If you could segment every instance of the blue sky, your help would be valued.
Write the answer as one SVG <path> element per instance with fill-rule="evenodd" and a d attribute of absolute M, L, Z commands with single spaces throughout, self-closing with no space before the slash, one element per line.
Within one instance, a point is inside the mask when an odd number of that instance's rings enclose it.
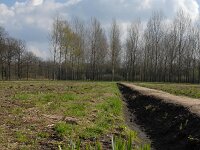
<path fill-rule="evenodd" d="M 15 2 L 15 0 L 1 0 L 0 2 L 3 3 L 4 3 L 10 6 L 14 4 Z"/>
<path fill-rule="evenodd" d="M 12 6 L 16 1 L 20 2 L 24 2 L 28 0 L 0 0 L 0 3 L 3 3 L 9 5 L 7 6 Z M 57 0 L 57 2 L 65 2 L 67 0 Z"/>
<path fill-rule="evenodd" d="M 149 17 L 153 11 L 157 10 L 161 10 L 165 15 L 166 19 L 170 20 L 175 16 L 176 12 L 180 9 L 185 10 L 195 21 L 199 16 L 199 8 L 200 0 L 16 0 L 0 0 L 0 26 L 3 26 L 8 31 L 10 35 L 21 39 L 26 41 L 28 49 L 33 52 L 38 56 L 42 57 L 46 59 L 50 56 L 49 53 L 49 49 L 48 34 L 51 28 L 52 21 L 54 16 L 59 13 L 65 18 L 69 20 L 75 16 L 80 18 L 86 21 L 90 20 L 91 17 L 95 17 L 100 20 L 105 28 L 109 28 L 110 23 L 113 18 L 117 19 L 122 28 L 122 32 L 125 33 L 127 28 L 125 27 L 131 22 L 136 19 L 140 18 L 142 22 L 146 22 Z"/>

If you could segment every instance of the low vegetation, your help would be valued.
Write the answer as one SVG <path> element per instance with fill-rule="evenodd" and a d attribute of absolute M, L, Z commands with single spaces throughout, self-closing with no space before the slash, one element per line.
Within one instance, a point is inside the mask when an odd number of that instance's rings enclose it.
<path fill-rule="evenodd" d="M 139 147 L 140 139 L 137 138 L 137 134 L 133 131 L 130 131 L 126 126 L 123 118 L 122 103 L 118 89 L 115 83 L 93 82 L 79 82 L 39 81 L 41 82 L 34 81 L 30 82 L 20 81 L 16 82 L 1 82 L 0 87 L 0 107 L 1 105 L 0 114 L 1 119 L 0 122 L 0 147 L 4 149 L 73 149 L 73 147 L 84 149 L 91 149 L 95 147 L 99 149 L 109 149 L 113 147 L 121 147 L 119 146 L 141 149 L 149 148 L 147 147 L 149 146 Z"/>
<path fill-rule="evenodd" d="M 184 84 L 168 83 L 152 83 L 149 82 L 145 83 L 135 83 L 135 85 L 137 85 L 153 89 L 161 90 L 169 93 L 181 96 L 185 96 L 193 98 L 200 98 L 200 85 L 196 84 Z"/>

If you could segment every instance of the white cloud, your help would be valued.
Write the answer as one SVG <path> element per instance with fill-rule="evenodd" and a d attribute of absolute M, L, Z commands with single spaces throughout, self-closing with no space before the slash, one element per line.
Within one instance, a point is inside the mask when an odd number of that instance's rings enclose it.
<path fill-rule="evenodd" d="M 41 58 L 47 59 L 46 60 L 51 57 L 49 51 L 50 50 L 43 50 L 47 48 L 45 47 L 48 47 L 47 43 L 43 43 L 31 42 L 26 43 L 28 44 L 27 49 L 28 47 L 28 51 L 34 52 L 32 53 Z"/>
<path fill-rule="evenodd" d="M 0 18 L 0 24 L 5 24 L 10 20 L 8 19 L 14 16 L 14 12 L 8 8 L 5 4 L 0 4 L 0 16 L 1 20 Z"/>
<path fill-rule="evenodd" d="M 185 12 L 191 16 L 192 20 L 194 20 L 198 18 L 199 14 L 199 5 L 197 1 L 198 0 L 145 0 L 145 3 L 142 3 L 139 8 L 142 8 L 144 12 L 145 9 L 155 10 L 159 10 L 163 11 L 166 16 L 168 17 L 172 17 L 175 13 L 181 9 L 185 11 Z"/>
<path fill-rule="evenodd" d="M 177 2 L 177 5 L 175 6 L 180 6 L 183 10 L 191 16 L 192 20 L 194 20 L 198 19 L 199 15 L 199 5 L 197 1 L 195 0 L 180 0 L 175 2 Z M 176 7 L 176 11 L 177 10 L 180 8 Z"/>
<path fill-rule="evenodd" d="M 28 49 L 38 56 L 45 58 L 49 55 L 46 55 L 49 53 L 48 38 L 49 31 L 51 27 L 53 17 L 58 13 L 59 13 L 66 17 L 68 13 L 63 9 L 65 9 L 78 3 L 81 0 L 71 0 L 64 2 L 66 3 L 57 2 L 54 0 L 26 0 L 28 1 L 20 2 L 16 2 L 11 6 L 7 6 L 7 5 L 0 2 L 0 26 L 4 26 L 11 36 L 18 38 L 19 38 L 26 41 Z"/>
<path fill-rule="evenodd" d="M 37 6 L 43 4 L 43 0 L 30 0 L 30 4 L 34 6 Z"/>
<path fill-rule="evenodd" d="M 144 10 L 142 9 L 146 10 L 144 9 L 150 9 L 151 8 L 151 4 L 149 4 L 153 1 L 151 0 L 144 0 L 142 4 L 141 2 L 138 8 L 139 9 Z"/>
<path fill-rule="evenodd" d="M 0 2 L 0 25 L 4 26 L 12 36 L 26 40 L 28 44 L 30 44 L 29 48 L 33 50 L 39 55 L 43 55 L 43 51 L 48 52 L 48 33 L 51 27 L 53 17 L 59 13 L 67 19 L 74 16 L 77 16 L 83 19 L 89 20 L 91 16 L 92 17 L 97 17 L 103 24 L 103 26 L 108 26 L 113 18 L 116 18 L 121 24 L 123 28 L 123 33 L 126 29 L 126 25 L 136 19 L 141 18 L 141 21 L 145 21 L 149 18 L 153 11 L 158 10 L 164 11 L 163 12 L 168 19 L 172 19 L 173 17 L 179 9 L 182 9 L 189 14 L 194 21 L 199 15 L 199 4 L 197 0 L 59 0 L 61 1 L 53 0 L 24 0 L 24 2 L 16 2 L 12 6 L 8 6 Z M 41 51 L 41 54 L 38 52 Z"/>
<path fill-rule="evenodd" d="M 64 4 L 67 6 L 74 5 L 82 1 L 83 0 L 69 0 Z"/>

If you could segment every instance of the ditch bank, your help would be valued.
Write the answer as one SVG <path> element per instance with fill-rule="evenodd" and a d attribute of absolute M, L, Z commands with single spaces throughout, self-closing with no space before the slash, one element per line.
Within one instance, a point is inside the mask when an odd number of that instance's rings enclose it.
<path fill-rule="evenodd" d="M 127 120 L 128 118 L 128 125 L 133 128 L 135 128 L 135 125 L 139 126 L 142 134 L 143 131 L 147 135 L 151 142 L 153 149 L 160 150 L 200 150 L 200 99 L 195 99 L 183 97 L 175 96 L 165 92 L 154 90 L 133 85 L 134 84 L 120 83 L 119 82 L 118 86 L 122 94 L 128 110 L 129 111 L 124 111 L 129 113 L 125 114 Z"/>

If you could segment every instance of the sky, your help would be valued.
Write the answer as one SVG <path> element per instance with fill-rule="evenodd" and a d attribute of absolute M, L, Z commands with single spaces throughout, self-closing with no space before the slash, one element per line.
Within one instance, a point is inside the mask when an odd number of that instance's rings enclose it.
<path fill-rule="evenodd" d="M 167 19 L 172 19 L 175 15 L 178 10 L 182 9 L 186 12 L 195 20 L 199 17 L 200 5 L 200 0 L 0 0 L 0 26 L 3 26 L 8 32 L 11 36 L 26 41 L 27 45 L 27 49 L 35 54 L 40 57 L 47 59 L 50 57 L 48 36 L 51 29 L 52 22 L 54 17 L 58 14 L 64 18 L 68 20 L 73 17 L 78 17 L 86 21 L 89 21 L 91 17 L 95 17 L 102 22 L 104 27 L 108 27 L 111 22 L 113 18 L 117 19 L 125 33 L 126 31 L 126 26 L 131 22 L 138 19 L 145 22 L 151 15 L 153 11 L 159 11 L 161 10 Z"/>

